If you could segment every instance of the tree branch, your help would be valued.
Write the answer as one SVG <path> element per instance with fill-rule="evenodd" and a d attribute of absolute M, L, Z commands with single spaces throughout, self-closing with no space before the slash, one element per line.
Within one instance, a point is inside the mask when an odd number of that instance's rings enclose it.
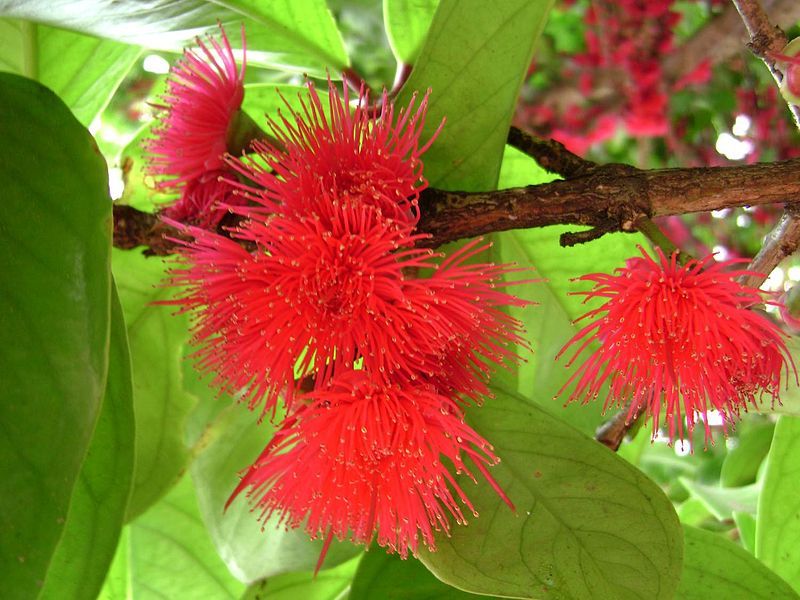
<path fill-rule="evenodd" d="M 637 219 L 792 201 L 800 195 L 800 158 L 787 161 L 743 166 L 651 170 L 645 171 L 628 166 L 611 164 L 598 167 L 586 175 L 568 180 L 485 193 L 448 192 L 439 190 L 428 190 L 422 195 L 420 230 L 434 236 L 425 244 L 432 247 L 455 240 L 498 231 L 554 225 L 586 225 L 602 231 L 634 231 Z"/>
<path fill-rule="evenodd" d="M 790 205 L 786 209 L 779 223 L 765 239 L 761 249 L 748 266 L 748 270 L 768 276 L 776 266 L 780 264 L 783 260 L 796 252 L 800 246 L 800 207 L 796 205 Z M 741 283 L 754 287 L 759 287 L 766 280 L 764 276 L 749 276 L 740 278 Z"/>
<path fill-rule="evenodd" d="M 613 164 L 598 166 L 586 174 L 572 179 L 525 187 L 478 193 L 427 189 L 419 200 L 422 215 L 418 230 L 433 236 L 422 244 L 432 248 L 459 239 L 506 230 L 554 225 L 580 225 L 592 227 L 592 231 L 566 235 L 562 243 L 575 243 L 613 231 L 634 231 L 638 219 L 747 206 L 792 202 L 800 197 L 800 158 L 786 161 L 742 166 L 651 170 L 647 171 L 624 165 Z M 148 246 L 151 254 L 165 255 L 174 252 L 174 244 L 163 236 L 180 237 L 178 232 L 158 221 L 156 216 L 125 206 L 115 206 L 114 245 L 121 248 Z M 228 226 L 237 224 L 231 217 L 223 223 Z"/>

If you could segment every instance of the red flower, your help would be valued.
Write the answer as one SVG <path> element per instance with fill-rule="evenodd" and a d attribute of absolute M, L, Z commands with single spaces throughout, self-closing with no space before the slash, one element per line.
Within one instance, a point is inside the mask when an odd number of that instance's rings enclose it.
<path fill-rule="evenodd" d="M 427 377 L 447 389 L 474 398 L 487 391 L 484 382 L 489 363 L 500 363 L 517 357 L 508 347 L 510 343 L 524 343 L 519 336 L 520 324 L 499 309 L 504 305 L 523 305 L 527 303 L 498 290 L 501 275 L 510 270 L 505 266 L 463 264 L 480 249 L 474 241 L 439 267 L 430 261 L 431 250 L 412 248 L 418 237 L 381 218 L 378 210 L 366 204 L 332 198 L 322 192 L 310 214 L 289 216 L 254 214 L 231 236 L 256 248 L 252 254 L 235 241 L 197 228 L 187 228 L 194 238 L 182 251 L 188 267 L 172 271 L 172 284 L 185 287 L 185 294 L 172 302 L 197 312 L 193 340 L 202 346 L 195 354 L 199 370 L 216 372 L 213 384 L 233 393 L 243 391 L 252 408 L 265 399 L 264 411 L 274 410 L 279 393 L 287 391 L 286 402 L 291 403 L 296 377 L 314 375 L 317 387 L 323 387 L 338 369 L 351 370 L 359 359 L 374 377 L 412 382 Z M 405 272 L 422 268 L 434 269 L 431 279 L 412 279 Z"/>
<path fill-rule="evenodd" d="M 150 155 L 147 169 L 150 174 L 159 178 L 154 185 L 160 191 L 175 191 L 207 172 L 225 168 L 223 156 L 227 149 L 228 134 L 243 100 L 244 61 L 238 70 L 225 31 L 220 26 L 221 42 L 208 36 L 207 45 L 197 38 L 198 50 L 186 50 L 183 58 L 173 69 L 167 81 L 167 90 L 162 99 L 166 104 L 160 106 L 165 112 L 158 126 L 153 128 L 154 138 L 145 142 L 144 149 Z M 241 39 L 244 47 L 244 32 Z"/>
<path fill-rule="evenodd" d="M 473 506 L 443 460 L 474 480 L 467 457 L 507 504 L 513 506 L 486 469 L 498 461 L 489 444 L 463 421 L 463 415 L 456 403 L 430 389 L 378 384 L 370 380 L 364 371 L 351 371 L 331 382 L 330 387 L 307 395 L 308 404 L 301 402 L 252 466 L 232 495 L 229 503 L 244 489 L 265 520 L 276 512 L 287 527 L 304 527 L 313 538 L 326 537 L 326 543 L 318 564 L 319 569 L 332 537 L 368 544 L 373 540 L 404 558 L 417 552 L 420 539 L 430 550 L 435 550 L 434 530 L 450 531 L 449 515 L 459 523 L 466 523 L 459 501 L 474 513 Z"/>
<path fill-rule="evenodd" d="M 514 346 L 529 349 L 528 343 L 522 336 L 524 328 L 518 320 L 508 315 L 504 308 L 512 306 L 524 307 L 532 303 L 502 291 L 504 287 L 520 284 L 527 281 L 505 282 L 504 275 L 523 270 L 504 264 L 488 264 L 470 262 L 476 256 L 491 246 L 479 238 L 466 244 L 442 261 L 428 277 L 423 279 L 410 278 L 405 282 L 404 291 L 416 314 L 425 315 L 412 330 L 413 335 L 437 341 L 432 350 L 427 353 L 411 372 L 410 382 L 424 378 L 435 385 L 440 392 L 467 397 L 480 404 L 483 396 L 491 395 L 486 383 L 494 366 L 518 362 L 520 358 Z"/>
<path fill-rule="evenodd" d="M 568 382 L 578 381 L 571 398 L 587 402 L 600 394 L 604 384 L 609 384 L 605 407 L 613 403 L 622 404 L 630 398 L 629 416 L 644 408 L 652 419 L 655 434 L 662 412 L 672 440 L 677 435 L 683 439 L 683 416 L 691 433 L 698 413 L 704 415 L 716 408 L 728 422 L 766 393 L 778 401 L 781 371 L 794 366 L 780 330 L 754 307 L 764 302 L 760 291 L 739 284 L 735 278 L 748 272 L 724 269 L 743 261 L 737 260 L 716 263 L 711 255 L 700 261 L 691 260 L 684 266 L 679 265 L 675 253 L 669 260 L 658 250 L 658 262 L 641 250 L 643 256 L 632 258 L 615 275 L 593 274 L 579 278 L 595 284 L 592 290 L 580 293 L 589 299 L 606 298 L 605 304 L 580 318 L 596 318 L 572 338 L 558 356 L 575 344 L 581 343 L 568 366 L 593 343 L 599 344 Z M 707 439 L 711 431 L 704 418 Z"/>
<path fill-rule="evenodd" d="M 298 112 L 289 107 L 291 119 L 283 116 L 269 123 L 274 137 L 283 148 L 278 148 L 265 141 L 254 142 L 252 146 L 258 156 L 240 161 L 232 158 L 231 165 L 261 187 L 249 190 L 252 198 L 272 211 L 279 210 L 286 214 L 306 214 L 309 209 L 308 201 L 323 191 L 343 200 L 351 199 L 364 202 L 379 209 L 382 216 L 413 227 L 418 220 L 417 196 L 428 184 L 423 178 L 421 156 L 433 140 L 420 146 L 420 135 L 427 107 L 427 94 L 416 107 L 415 98 L 395 116 L 394 106 L 383 93 L 380 117 L 367 107 L 369 99 L 362 88 L 355 110 L 351 110 L 347 87 L 343 97 L 329 80 L 327 112 L 313 85 L 308 84 L 308 100 L 301 99 L 302 111 Z"/>
<path fill-rule="evenodd" d="M 180 198 L 165 208 L 162 213 L 167 218 L 181 223 L 192 224 L 204 229 L 214 230 L 229 211 L 227 207 L 241 204 L 243 200 L 242 196 L 234 193 L 237 181 L 234 175 L 225 171 L 209 171 L 190 181 L 183 187 Z"/>

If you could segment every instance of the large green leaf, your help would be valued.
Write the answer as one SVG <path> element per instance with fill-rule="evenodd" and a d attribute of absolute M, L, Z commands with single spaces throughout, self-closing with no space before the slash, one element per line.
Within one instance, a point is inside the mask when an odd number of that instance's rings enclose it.
<path fill-rule="evenodd" d="M 184 426 L 187 416 L 196 405 L 196 398 L 183 389 L 182 368 L 183 353 L 188 335 L 188 318 L 174 315 L 175 309 L 152 303 L 170 298 L 174 291 L 161 286 L 165 273 L 165 260 L 155 257 L 146 259 L 139 250 L 126 251 L 114 250 L 112 264 L 127 324 L 132 363 L 135 419 L 136 423 L 136 452 L 134 485 L 128 509 L 128 519 L 135 517 L 159 499 L 179 479 L 189 459 L 189 452 L 184 443 Z"/>
<path fill-rule="evenodd" d="M 139 600 L 196 599 L 222 600 L 239 598 L 245 587 L 230 575 L 216 553 L 198 513 L 197 502 L 190 477 L 185 477 L 165 497 L 126 527 L 107 579 L 99 597 L 100 600 Z"/>
<path fill-rule="evenodd" d="M 288 573 L 257 582 L 251 585 L 243 596 L 241 600 L 261 600 L 265 598 L 272 600 L 295 600 L 299 598 L 306 600 L 340 600 L 344 598 L 354 598 L 350 590 L 352 580 L 360 563 L 361 556 L 359 556 L 333 568 L 324 570 L 316 574 L 312 572 Z"/>
<path fill-rule="evenodd" d="M 796 591 L 800 591 L 800 479 L 798 475 L 798 457 L 800 457 L 800 417 L 781 416 L 776 426 L 763 480 L 763 487 L 758 506 L 756 537 L 756 556 L 788 582 Z"/>
<path fill-rule="evenodd" d="M 532 57 L 533 50 L 552 4 L 553 0 L 507 0 L 501 3 L 487 2 L 480 0 L 441 0 L 413 72 L 397 99 L 401 105 L 407 103 L 412 93 L 432 89 L 423 138 L 431 135 L 445 117 L 446 124 L 438 139 L 425 156 L 425 174 L 432 185 L 443 188 L 466 190 L 492 190 L 497 182 L 508 129 L 521 83 Z"/>
<path fill-rule="evenodd" d="M 139 47 L 19 20 L 0 19 L 0 70 L 16 73 L 38 80 L 51 89 L 66 103 L 81 123 L 88 125 L 101 113 L 125 76 L 130 70 L 141 52 Z"/>
<path fill-rule="evenodd" d="M 704 600 L 720 598 L 750 600 L 760 599 L 769 600 L 774 599 L 789 600 L 798 597 L 787 583 L 738 545 L 715 533 L 684 525 L 684 567 L 676 597 L 682 600 Z"/>
<path fill-rule="evenodd" d="M 268 132 L 267 117 L 277 118 L 279 109 L 286 115 L 288 112 L 287 105 L 302 113 L 302 102 L 308 105 L 308 87 L 304 85 L 276 84 L 272 83 L 253 83 L 245 86 L 245 94 L 242 107 L 256 122 L 263 130 Z M 323 105 L 324 112 L 328 115 L 327 104 L 328 98 L 327 87 L 317 88 L 317 93 Z"/>
<path fill-rule="evenodd" d="M 106 166 L 90 135 L 51 91 L 28 79 L 0 72 L 0 190 L 0 256 L 4 257 L 0 277 L 0 362 L 2 369 L 0 412 L 0 462 L 3 466 L 3 490 L 0 494 L 0 564 L 5 598 L 29 598 L 37 594 L 65 525 L 69 504 L 100 410 L 106 382 L 109 336 L 110 284 L 109 266 L 111 205 L 108 195 Z"/>
<path fill-rule="evenodd" d="M 266 66 L 287 66 L 323 74 L 328 67 L 335 74 L 349 63 L 339 32 L 324 0 L 154 0 L 143 6 L 139 0 L 0 0 L 0 15 L 21 18 L 121 42 L 169 51 L 179 51 L 203 31 L 216 29 L 217 21 L 226 26 L 233 47 L 241 47 L 238 31 L 240 23 L 245 23 L 249 64 Z"/>
<path fill-rule="evenodd" d="M 750 554 L 755 555 L 755 544 L 757 523 L 755 515 L 748 513 L 733 512 L 733 518 L 739 533 L 741 544 Z"/>
<path fill-rule="evenodd" d="M 496 389 L 497 397 L 481 408 L 470 413 L 472 425 L 492 443 L 502 462 L 490 471 L 517 507 L 514 514 L 487 484 L 466 489 L 480 515 L 465 527 L 453 527 L 452 537 L 437 537 L 438 552 L 421 552 L 421 559 L 442 581 L 471 592 L 523 598 L 559 598 L 672 599 L 681 569 L 681 530 L 673 507 L 661 490 L 640 471 L 599 444 L 516 395 Z"/>
<path fill-rule="evenodd" d="M 402 560 L 396 556 L 385 553 L 381 548 L 374 548 L 372 552 L 367 552 L 360 562 L 349 595 L 349 600 L 370 600 L 374 598 L 414 600 L 475 600 L 487 597 L 473 594 L 452 587 L 439 580 L 418 561 L 414 559 Z"/>
<path fill-rule="evenodd" d="M 64 532 L 50 566 L 40 598 L 57 600 L 85 599 L 94 600 L 101 588 L 108 568 L 112 561 L 123 524 L 132 482 L 134 450 L 134 422 L 130 360 L 126 329 L 118 296 L 114 290 L 111 308 L 111 338 L 107 386 L 102 410 L 72 498 Z"/>
<path fill-rule="evenodd" d="M 257 423 L 258 415 L 241 406 L 233 405 L 224 411 L 208 430 L 202 443 L 203 449 L 192 464 L 191 471 L 197 490 L 200 509 L 218 552 L 234 575 L 242 581 L 251 582 L 288 572 L 311 570 L 316 566 L 322 547 L 322 540 L 312 541 L 303 530 L 287 530 L 274 518 L 262 525 L 258 520 L 258 511 L 252 511 L 243 494 L 225 511 L 224 506 L 239 480 L 239 474 L 255 460 L 264 448 L 274 432 L 274 427 L 267 422 Z M 329 568 L 360 553 L 361 548 L 348 543 L 333 542 L 326 556 L 324 565 Z"/>
<path fill-rule="evenodd" d="M 439 0 L 383 0 L 383 7 L 385 26 L 390 45 L 398 61 L 407 64 L 414 63 L 424 41 Z"/>
<path fill-rule="evenodd" d="M 559 240 L 562 233 L 576 228 L 557 226 L 524 230 L 527 255 L 541 276 L 547 279 L 547 284 L 569 317 L 574 320 L 603 302 L 599 301 L 584 303 L 584 297 L 573 293 L 591 289 L 591 284 L 583 282 L 572 282 L 574 278 L 591 273 L 613 273 L 615 269 L 624 267 L 626 259 L 640 254 L 636 245 L 649 246 L 641 234 L 618 233 L 606 235 L 601 239 L 577 246 L 568 248 L 561 247 Z"/>

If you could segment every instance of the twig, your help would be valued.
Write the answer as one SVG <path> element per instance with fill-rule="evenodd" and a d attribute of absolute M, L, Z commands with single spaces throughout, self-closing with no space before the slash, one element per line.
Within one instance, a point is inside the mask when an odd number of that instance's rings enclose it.
<path fill-rule="evenodd" d="M 767 237 L 763 246 L 748 268 L 748 270 L 761 273 L 762 277 L 742 277 L 741 281 L 755 287 L 760 286 L 768 275 L 782 260 L 795 252 L 800 244 L 800 216 L 794 206 L 788 206 L 779 224 Z M 750 35 L 750 41 L 748 46 L 755 55 L 762 59 L 779 85 L 784 76 L 771 57 L 771 53 L 779 53 L 787 43 L 785 35 L 781 29 L 773 25 L 758 0 L 733 0 Z M 787 106 L 794 119 L 796 125 L 800 130 L 800 107 L 787 101 Z"/>
<path fill-rule="evenodd" d="M 648 218 L 643 218 L 636 222 L 636 229 L 640 232 L 655 246 L 661 249 L 668 258 L 674 253 L 678 252 L 677 260 L 683 265 L 689 259 L 688 255 L 680 250 L 662 231 L 655 222 Z"/>
<path fill-rule="evenodd" d="M 629 406 L 625 407 L 598 428 L 595 434 L 595 439 L 616 453 L 622 442 L 628 433 L 636 424 L 644 413 L 645 406 L 643 403 L 635 413 L 631 415 Z"/>
<path fill-rule="evenodd" d="M 507 143 L 524 152 L 536 160 L 539 165 L 551 172 L 561 175 L 567 179 L 583 176 L 599 168 L 598 164 L 583 158 L 571 152 L 562 144 L 554 140 L 544 140 L 536 138 L 516 127 L 512 127 L 507 138 Z M 677 249 L 654 222 L 649 217 L 641 217 L 635 222 L 635 227 L 649 239 L 654 245 L 658 246 L 669 256 Z M 589 242 L 609 232 L 608 228 L 595 227 L 587 231 L 565 233 L 561 237 L 561 246 L 571 246 Z M 633 173 L 637 169 L 621 165 L 618 167 Z"/>
<path fill-rule="evenodd" d="M 584 175 L 598 167 L 597 163 L 585 159 L 571 152 L 561 143 L 555 140 L 537 138 L 516 127 L 511 127 L 507 139 L 507 143 L 533 158 L 541 167 L 550 172 L 560 175 L 566 179 L 570 179 Z"/>

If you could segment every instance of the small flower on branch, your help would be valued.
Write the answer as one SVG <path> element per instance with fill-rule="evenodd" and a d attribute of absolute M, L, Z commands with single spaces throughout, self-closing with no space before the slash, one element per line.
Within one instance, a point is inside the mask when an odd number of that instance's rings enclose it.
<path fill-rule="evenodd" d="M 240 197 L 233 195 L 230 183 L 236 177 L 225 161 L 225 154 L 235 146 L 242 128 L 249 128 L 251 121 L 241 109 L 244 93 L 245 60 L 238 68 L 225 32 L 220 25 L 220 41 L 210 36 L 205 42 L 198 37 L 196 50 L 186 50 L 182 59 L 172 70 L 167 80 L 167 91 L 161 98 L 162 104 L 156 105 L 162 112 L 150 138 L 144 142 L 143 147 L 148 158 L 145 170 L 153 179 L 154 188 L 162 192 L 179 195 L 178 199 L 164 210 L 166 216 L 181 222 L 214 229 L 227 212 L 227 208 L 221 208 L 223 203 L 233 204 L 242 202 Z M 244 49 L 244 31 L 241 43 Z"/>
<path fill-rule="evenodd" d="M 613 275 L 592 273 L 578 279 L 595 283 L 591 290 L 579 293 L 590 299 L 605 299 L 605 304 L 580 318 L 593 320 L 578 332 L 560 352 L 561 357 L 570 347 L 579 346 L 567 366 L 585 352 L 589 354 L 559 393 L 575 382 L 575 387 L 569 399 L 587 402 L 599 397 L 607 384 L 605 406 L 628 404 L 628 417 L 632 418 L 643 410 L 652 420 L 654 436 L 663 419 L 671 439 L 684 437 L 684 419 L 690 435 L 698 415 L 702 415 L 707 439 L 712 439 L 707 413 L 716 409 L 728 424 L 751 406 L 755 407 L 764 394 L 779 402 L 781 373 L 796 370 L 785 343 L 785 334 L 757 307 L 766 301 L 761 291 L 737 283 L 736 277 L 751 273 L 729 268 L 747 261 L 739 260 L 715 262 L 713 256 L 679 265 L 676 252 L 668 259 L 659 248 L 656 261 L 640 248 L 643 256 L 632 258 Z"/>

